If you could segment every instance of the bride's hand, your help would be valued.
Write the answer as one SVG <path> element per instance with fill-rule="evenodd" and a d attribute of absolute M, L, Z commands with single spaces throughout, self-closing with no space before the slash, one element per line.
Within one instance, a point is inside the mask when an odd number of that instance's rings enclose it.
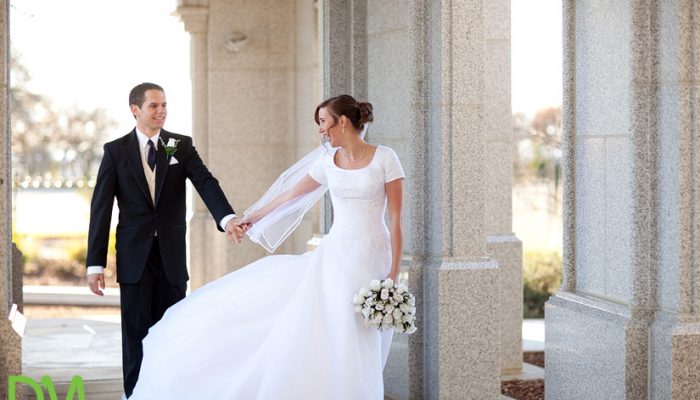
<path fill-rule="evenodd" d="M 393 279 L 391 280 L 395 283 L 398 283 L 398 279 L 399 271 L 393 271 L 389 273 L 385 279 Z"/>
<path fill-rule="evenodd" d="M 245 216 L 240 220 L 240 224 L 244 226 L 246 226 L 246 230 L 257 221 L 257 219 L 254 212 Z"/>

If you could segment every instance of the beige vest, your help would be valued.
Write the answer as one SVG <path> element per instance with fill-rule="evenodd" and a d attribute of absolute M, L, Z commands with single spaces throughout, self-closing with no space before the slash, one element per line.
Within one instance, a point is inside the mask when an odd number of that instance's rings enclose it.
<path fill-rule="evenodd" d="M 144 172 L 148 186 L 152 201 L 155 205 L 155 195 L 156 167 L 152 172 L 147 162 L 146 154 L 146 150 L 142 149 L 141 154 L 141 158 Z"/>

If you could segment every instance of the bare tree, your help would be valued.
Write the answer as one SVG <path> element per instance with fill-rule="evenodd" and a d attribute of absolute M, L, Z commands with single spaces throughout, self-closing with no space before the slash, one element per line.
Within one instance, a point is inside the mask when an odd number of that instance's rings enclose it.
<path fill-rule="evenodd" d="M 110 118 L 104 109 L 82 110 L 75 107 L 68 109 L 58 109 L 44 96 L 34 93 L 26 88 L 31 79 L 28 71 L 13 54 L 11 58 L 11 77 L 10 106 L 12 139 L 13 169 L 18 178 L 28 176 L 35 177 L 49 174 L 53 177 L 63 177 L 74 180 L 88 180 L 96 174 L 102 152 L 101 146 L 104 141 L 106 132 L 116 126 L 116 122 Z"/>
<path fill-rule="evenodd" d="M 516 182 L 527 185 L 536 184 L 547 184 L 548 200 L 546 205 L 540 204 L 532 204 L 532 208 L 541 208 L 545 205 L 549 212 L 557 213 L 561 202 L 560 194 L 561 176 L 561 145 L 562 141 L 561 114 L 561 108 L 547 108 L 538 111 L 530 121 L 524 114 L 514 114 L 513 119 L 513 130 L 516 149 L 514 153 L 514 178 Z"/>

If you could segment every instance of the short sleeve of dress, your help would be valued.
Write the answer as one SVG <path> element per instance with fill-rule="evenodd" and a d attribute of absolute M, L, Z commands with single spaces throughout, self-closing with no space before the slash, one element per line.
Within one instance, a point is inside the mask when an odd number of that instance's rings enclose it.
<path fill-rule="evenodd" d="M 387 183 L 399 179 L 405 178 L 405 174 L 397 154 L 392 148 L 384 147 L 383 157 L 382 157 L 384 173 L 385 183 Z"/>
<path fill-rule="evenodd" d="M 314 180 L 323 185 L 327 185 L 327 180 L 325 168 L 324 163 L 326 159 L 327 155 L 325 153 L 315 161 L 309 169 L 308 173 Z"/>

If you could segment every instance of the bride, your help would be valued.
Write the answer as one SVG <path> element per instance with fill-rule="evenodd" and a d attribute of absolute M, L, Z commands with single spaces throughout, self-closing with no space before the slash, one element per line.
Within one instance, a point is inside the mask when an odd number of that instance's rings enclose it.
<path fill-rule="evenodd" d="M 278 229 L 278 223 L 266 224 L 266 219 L 286 208 L 298 207 L 313 193 L 330 191 L 334 213 L 334 225 L 315 250 L 301 255 L 275 255 L 266 257 L 206 285 L 169 309 L 143 340 L 143 360 L 137 384 L 130 400 L 179 399 L 267 399 L 271 400 L 342 399 L 352 400 L 383 399 L 384 394 L 382 373 L 391 341 L 391 333 L 364 326 L 361 316 L 353 311 L 352 296 L 372 279 L 398 278 L 402 250 L 401 220 L 404 172 L 395 152 L 386 146 L 367 144 L 360 133 L 373 118 L 371 103 L 357 101 L 347 94 L 325 100 L 316 108 L 315 117 L 320 132 L 335 150 L 322 152 L 295 184 L 238 221 L 243 226 L 250 227 L 249 236 L 269 244 L 266 233 L 274 233 L 283 240 L 290 229 Z M 263 234 L 250 235 L 259 226 L 269 226 Z M 387 208 L 389 227 L 383 222 Z M 273 250 L 280 240 L 275 240 L 268 250 Z"/>

